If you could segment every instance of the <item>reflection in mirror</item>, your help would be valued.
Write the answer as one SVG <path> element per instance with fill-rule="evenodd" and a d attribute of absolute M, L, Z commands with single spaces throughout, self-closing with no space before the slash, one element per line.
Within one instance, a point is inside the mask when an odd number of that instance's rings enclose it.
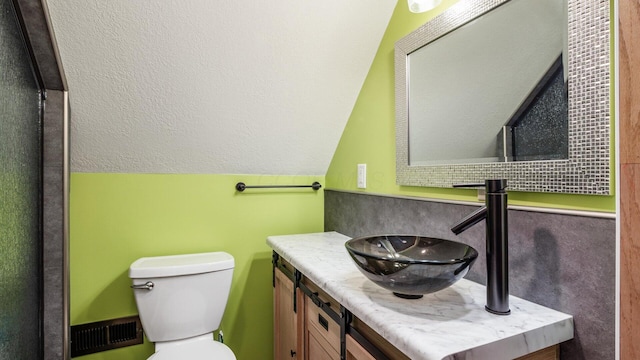
<path fill-rule="evenodd" d="M 396 138 L 396 175 L 398 184 L 406 186 L 451 187 L 455 183 L 477 183 L 487 179 L 508 179 L 509 190 L 604 195 L 610 194 L 610 87 L 610 0 L 461 0 L 397 42 L 395 48 Z M 416 67 L 422 60 L 428 65 Z"/>
<path fill-rule="evenodd" d="M 565 0 L 511 0 L 467 24 L 408 54 L 409 148 L 409 165 L 422 165 L 558 159 L 566 159 L 568 155 L 568 103 L 565 71 L 567 22 Z"/>

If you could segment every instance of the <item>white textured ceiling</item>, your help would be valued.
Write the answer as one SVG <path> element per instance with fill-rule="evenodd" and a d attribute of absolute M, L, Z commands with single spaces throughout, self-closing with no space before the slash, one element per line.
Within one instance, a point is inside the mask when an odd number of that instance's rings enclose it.
<path fill-rule="evenodd" d="M 257 174 L 320 175 L 325 174 L 396 3 L 391 0 L 283 0 L 259 1 L 202 0 L 46 0 L 70 89 L 71 109 L 71 170 L 77 172 Z"/>

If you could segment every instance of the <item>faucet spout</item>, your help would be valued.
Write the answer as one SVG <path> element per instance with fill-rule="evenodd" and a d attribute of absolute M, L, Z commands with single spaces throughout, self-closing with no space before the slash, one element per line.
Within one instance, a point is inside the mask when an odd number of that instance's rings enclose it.
<path fill-rule="evenodd" d="M 466 217 L 453 226 L 452 225 L 451 230 L 454 234 L 458 235 L 479 222 L 486 219 L 487 215 L 487 207 L 483 206 Z"/>
<path fill-rule="evenodd" d="M 486 220 L 486 254 L 487 276 L 487 297 L 485 309 L 493 314 L 506 315 L 510 314 L 509 303 L 508 264 L 508 229 L 507 206 L 506 180 L 501 179 L 497 180 L 488 180 L 483 184 L 486 188 L 486 201 L 485 206 L 475 211 L 451 227 L 452 232 L 457 235 L 483 220 Z M 480 184 L 472 184 L 470 185 L 454 185 L 454 187 L 476 187 Z"/>

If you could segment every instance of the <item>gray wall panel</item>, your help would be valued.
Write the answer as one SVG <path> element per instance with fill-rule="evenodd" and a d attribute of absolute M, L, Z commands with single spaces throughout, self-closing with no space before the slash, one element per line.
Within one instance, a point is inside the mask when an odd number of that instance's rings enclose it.
<path fill-rule="evenodd" d="M 575 339 L 561 345 L 561 359 L 613 360 L 615 356 L 615 220 L 599 218 L 510 210 L 509 219 L 510 293 L 514 295 L 572 315 L 575 322 Z M 483 254 L 485 250 L 485 226 L 482 222 L 456 237 L 449 227 L 478 207 L 471 206 L 325 190 L 325 231 L 336 231 L 352 237 L 386 233 L 418 234 L 460 241 L 469 244 Z M 466 277 L 471 280 L 485 284 L 485 263 L 482 254 Z"/>

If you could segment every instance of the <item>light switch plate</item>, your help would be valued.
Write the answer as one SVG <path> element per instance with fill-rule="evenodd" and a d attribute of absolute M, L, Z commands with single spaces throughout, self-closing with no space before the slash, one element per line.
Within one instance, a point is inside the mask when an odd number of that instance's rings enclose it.
<path fill-rule="evenodd" d="M 357 188 L 364 189 L 366 188 L 366 164 L 358 164 L 357 167 Z"/>

